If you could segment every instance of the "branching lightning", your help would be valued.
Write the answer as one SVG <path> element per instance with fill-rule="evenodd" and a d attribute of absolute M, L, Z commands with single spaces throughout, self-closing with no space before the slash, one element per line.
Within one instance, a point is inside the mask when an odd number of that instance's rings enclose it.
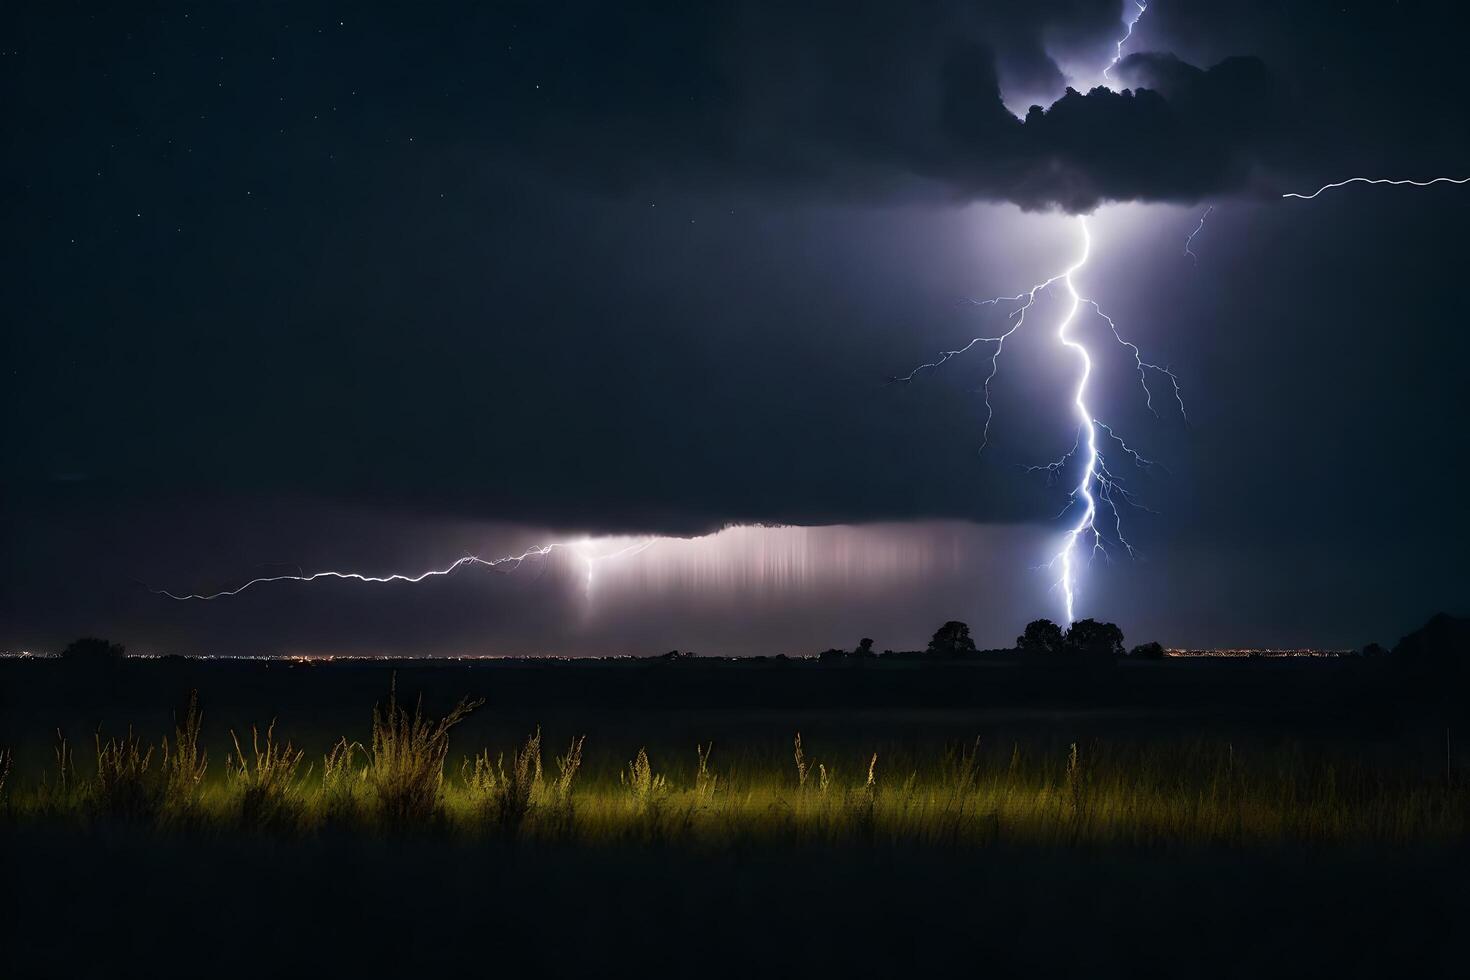
<path fill-rule="evenodd" d="M 978 306 L 1019 305 L 1007 315 L 1011 326 L 992 336 L 979 336 L 890 381 L 906 383 L 980 346 L 988 351 L 990 365 L 983 382 L 985 413 L 980 450 L 987 448 L 994 412 L 989 393 L 1006 343 L 1024 325 L 1040 294 L 1060 283 L 1068 303 L 1057 329 L 1057 341 L 1077 357 L 1080 369 L 1071 404 L 1078 426 L 1073 446 L 1056 461 L 1024 468 L 1029 474 L 1043 473 L 1049 486 L 1061 483 L 1073 469 L 1080 470 L 1058 519 L 1073 511 L 1077 514 L 1065 534 L 1060 550 L 1042 567 L 1056 571 L 1068 623 L 1075 621 L 1078 570 L 1086 547 L 1089 561 L 1099 555 L 1110 560 L 1110 549 L 1120 549 L 1131 557 L 1136 552 L 1123 531 L 1123 506 L 1146 510 L 1110 467 L 1103 445 L 1116 445 L 1122 456 L 1141 469 L 1163 468 L 1131 447 L 1115 430 L 1092 414 L 1087 399 L 1095 362 L 1089 349 L 1072 332 L 1081 309 L 1088 306 L 1108 327 L 1117 343 L 1131 351 L 1148 410 L 1158 417 L 1149 378 L 1159 375 L 1168 378 L 1182 420 L 1189 422 L 1178 377 L 1169 368 L 1146 360 L 1138 346 L 1124 337 L 1112 317 L 1078 292 L 1073 276 L 1087 264 L 1092 244 L 1085 217 L 1077 218 L 1083 241 L 1080 258 L 1063 272 L 1013 296 L 1002 296 L 974 302 Z M 1311 200 L 1328 190 L 1354 184 L 1425 187 L 1441 184 L 1470 185 L 1470 178 L 1441 177 L 1423 180 L 1354 177 L 1324 185 L 1311 193 L 1286 193 L 1281 197 Z M 1193 244 L 1214 209 L 1209 206 L 1185 240 L 1183 253 L 1198 262 Z M 1131 34 L 1135 17 L 1105 75 L 1119 62 L 1123 44 Z M 1147 5 L 1137 3 L 1140 17 Z"/>
<path fill-rule="evenodd" d="M 980 336 L 917 367 L 907 375 L 890 379 L 891 383 L 906 383 L 979 346 L 988 345 L 989 368 L 983 383 L 985 418 L 980 449 L 985 450 L 994 413 L 990 398 L 990 385 L 996 375 L 1006 340 L 1021 329 L 1040 295 L 1059 283 L 1067 305 L 1057 329 L 1057 341 L 1076 356 L 1081 367 L 1071 401 L 1078 428 L 1073 447 L 1052 463 L 1026 467 L 1028 473 L 1045 473 L 1049 485 L 1064 479 L 1069 468 L 1081 467 L 1059 518 L 1074 510 L 1078 513 L 1064 536 L 1061 548 L 1043 567 L 1057 571 L 1056 587 L 1062 592 L 1067 623 L 1074 622 L 1081 548 L 1089 544 L 1089 558 L 1110 558 L 1109 548 L 1119 548 L 1132 558 L 1136 552 L 1124 533 L 1122 507 L 1142 507 L 1108 465 L 1108 455 L 1101 450 L 1099 434 L 1119 447 L 1124 458 L 1147 470 L 1158 465 L 1131 447 L 1109 426 L 1094 416 L 1087 399 L 1095 362 L 1085 343 L 1073 336 L 1072 327 L 1083 307 L 1089 307 L 1106 324 L 1118 344 L 1132 352 L 1148 410 L 1158 418 L 1149 381 L 1151 373 L 1168 377 L 1181 416 L 1187 421 L 1179 378 L 1167 368 L 1145 360 L 1139 347 L 1122 335 L 1115 321 L 1092 300 L 1081 296 L 1073 278 L 1089 261 L 1093 241 L 1085 217 L 1077 218 L 1083 247 L 1077 260 L 1063 272 L 1017 294 L 976 301 L 977 306 L 1020 304 L 1008 314 L 1009 328 L 993 336 Z M 1107 514 L 1107 532 L 1099 524 L 1099 512 Z"/>
<path fill-rule="evenodd" d="M 1354 177 L 1327 184 L 1308 194 L 1291 192 L 1281 194 L 1282 199 L 1290 199 L 1313 200 L 1325 191 L 1359 183 L 1370 185 L 1409 186 L 1422 188 L 1444 183 L 1458 185 L 1470 184 L 1470 177 L 1462 178 L 1438 177 L 1425 180 Z"/>
<path fill-rule="evenodd" d="M 1094 301 L 1085 301 L 1109 327 L 1113 335 L 1120 345 L 1129 349 L 1133 356 L 1140 380 L 1140 384 L 1145 396 L 1146 407 L 1155 418 L 1161 417 L 1153 404 L 1152 391 L 1148 384 L 1148 371 L 1153 371 L 1168 378 L 1171 384 L 1173 394 L 1181 416 L 1187 423 L 1188 417 L 1179 380 L 1169 367 L 1160 365 L 1143 360 L 1141 351 L 1137 345 L 1121 336 L 1114 320 L 1100 309 Z"/>
<path fill-rule="evenodd" d="M 347 571 L 328 570 L 305 574 L 293 574 L 257 577 L 235 588 L 212 593 L 177 594 L 167 590 L 151 589 L 152 593 L 181 601 L 195 600 L 208 601 L 237 595 L 256 586 L 279 582 L 312 582 L 324 579 L 346 580 L 367 583 L 419 583 L 431 578 L 447 576 L 464 567 L 477 566 L 492 568 L 507 566 L 513 569 L 530 560 L 547 556 L 557 549 L 567 550 L 577 555 L 584 562 L 586 570 L 585 586 L 591 591 L 596 563 L 608 559 L 641 553 L 656 542 L 654 538 L 638 541 L 604 555 L 588 554 L 589 538 L 580 538 L 534 547 L 520 553 L 488 559 L 473 555 L 466 555 L 445 566 L 414 574 L 394 573 L 379 576 Z"/>
<path fill-rule="evenodd" d="M 1213 211 L 1213 205 L 1207 207 L 1205 211 L 1201 216 L 1197 225 L 1194 230 L 1190 232 L 1186 239 L 1183 251 L 1185 255 L 1191 258 L 1193 262 L 1197 265 L 1198 261 L 1198 255 L 1194 252 L 1192 247 L 1194 239 L 1204 228 L 1206 220 Z"/>
<path fill-rule="evenodd" d="M 980 301 L 974 301 L 976 306 L 998 305 L 1005 302 L 1026 301 L 1007 317 L 1013 322 L 1009 329 L 995 337 L 976 337 L 960 348 L 943 352 L 933 361 L 918 366 L 905 376 L 890 378 L 889 383 L 911 383 L 921 372 L 937 369 L 954 357 L 964 354 L 979 344 L 994 344 L 990 357 L 990 369 L 983 382 L 982 388 L 986 413 L 982 433 L 981 452 L 988 446 L 990 425 L 994 414 L 990 398 L 990 386 L 998 371 L 998 363 L 1006 340 L 1024 326 L 1026 315 L 1035 303 L 1038 294 L 1065 277 L 1065 273 L 1035 285 L 1028 291 L 1014 296 L 998 297 Z"/>

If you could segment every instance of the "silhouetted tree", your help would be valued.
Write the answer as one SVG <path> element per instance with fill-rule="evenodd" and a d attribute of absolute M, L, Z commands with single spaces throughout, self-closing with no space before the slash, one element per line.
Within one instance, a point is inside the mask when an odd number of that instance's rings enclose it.
<path fill-rule="evenodd" d="M 1129 654 L 1130 659 L 1138 659 L 1157 660 L 1165 658 L 1165 650 L 1157 641 L 1151 641 L 1133 647 Z"/>
<path fill-rule="evenodd" d="M 104 667 L 114 665 L 124 657 L 125 651 L 124 645 L 113 643 L 103 638 L 85 637 L 73 641 L 64 649 L 61 656 L 67 663 L 79 666 L 95 666 Z"/>
<path fill-rule="evenodd" d="M 853 656 L 859 658 L 875 658 L 876 654 L 873 649 L 873 639 L 865 637 L 860 639 L 859 645 L 853 652 Z"/>
<path fill-rule="evenodd" d="M 62 651 L 61 660 L 69 677 L 70 693 L 82 701 L 96 699 L 104 702 L 116 696 L 117 687 L 124 669 L 124 646 L 101 638 L 85 637 L 73 641 Z"/>
<path fill-rule="evenodd" d="M 1359 651 L 1359 655 L 1367 659 L 1379 659 L 1388 656 L 1388 650 L 1378 643 L 1374 642 L 1368 644 Z"/>
<path fill-rule="evenodd" d="M 1062 629 L 1055 623 L 1047 619 L 1039 619 L 1029 623 L 1016 641 L 1017 648 L 1025 654 L 1054 655 L 1064 651 L 1065 645 Z"/>
<path fill-rule="evenodd" d="M 1120 628 L 1111 623 L 1100 623 L 1092 619 L 1084 619 L 1073 624 L 1066 632 L 1065 641 L 1068 652 L 1078 656 L 1093 658 L 1114 658 L 1122 656 L 1124 652 L 1124 636 Z"/>
<path fill-rule="evenodd" d="M 959 621 L 948 621 L 936 631 L 927 648 L 929 655 L 958 656 L 975 652 L 975 645 L 971 637 L 968 625 Z"/>
<path fill-rule="evenodd" d="M 1470 674 L 1470 618 L 1456 617 L 1441 613 L 1431 618 L 1424 626 L 1400 639 L 1391 652 L 1392 662 L 1398 668 L 1425 679 L 1438 678 L 1442 680 Z"/>

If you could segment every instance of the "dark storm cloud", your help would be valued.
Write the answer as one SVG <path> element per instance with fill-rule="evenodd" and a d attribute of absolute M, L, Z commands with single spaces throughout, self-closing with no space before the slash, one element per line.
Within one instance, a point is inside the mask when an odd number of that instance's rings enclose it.
<path fill-rule="evenodd" d="M 1178 64 L 1161 90 L 1145 87 L 1116 93 L 1099 86 L 1084 95 L 1070 89 L 1047 109 L 1034 105 L 1021 123 L 991 108 L 991 99 L 975 94 L 995 89 L 985 53 L 977 50 L 957 57 L 947 66 L 945 128 L 949 150 L 928 168 L 970 196 L 1009 201 L 1027 208 L 1057 207 L 1070 211 L 1088 211 L 1104 201 L 1190 201 L 1243 188 L 1265 165 L 1270 141 L 1285 129 L 1285 99 L 1259 60 L 1246 58 L 1229 59 L 1206 71 Z M 1143 72 L 1158 62 L 1145 56 L 1132 56 L 1117 67 L 1121 77 Z"/>
<path fill-rule="evenodd" d="M 1443 166 L 1457 159 L 1470 133 L 1454 94 L 1460 87 L 1456 31 L 1417 28 L 1454 21 L 1454 7 L 1440 3 L 1376 4 L 1154 3 L 1142 17 L 1113 77 L 1133 90 L 1119 95 L 1093 86 L 1116 50 L 1129 0 L 1064 0 L 1026 4 L 923 3 L 679 5 L 562 3 L 516 15 L 516 52 L 536 52 L 514 71 L 462 74 L 455 82 L 478 100 L 461 111 L 495 125 L 494 152 L 515 155 L 520 165 L 617 192 L 676 186 L 752 190 L 770 195 L 885 203 L 926 194 L 1012 202 L 1031 209 L 1089 210 L 1104 201 L 1190 201 L 1240 192 L 1270 194 L 1348 170 Z M 1185 40 L 1183 59 L 1170 52 L 1175 34 Z"/>
<path fill-rule="evenodd" d="M 578 69 L 501 104 L 506 147 L 528 161 L 613 190 L 684 183 L 885 202 L 924 193 L 1012 202 L 1031 209 L 1089 210 L 1104 201 L 1177 201 L 1238 190 L 1269 163 L 1272 139 L 1291 130 L 1289 96 L 1256 58 L 1231 58 L 1206 71 L 1149 58 L 1131 62 L 1138 78 L 1159 86 L 1119 94 L 1100 87 L 1081 93 L 1065 87 L 1067 72 L 1081 66 L 1095 78 L 1124 30 L 1118 3 L 1030 4 L 1015 12 L 957 3 L 926 4 L 921 11 L 897 4 L 863 4 L 810 8 L 757 4 L 719 12 L 594 5 L 572 19 L 592 23 L 570 34 Z M 563 47 L 568 39 L 564 21 L 528 26 L 528 44 Z M 1002 82 L 1045 101 L 1019 120 L 1007 107 Z"/>
<path fill-rule="evenodd" d="M 1311 186 L 1353 174 L 1381 176 L 1423 176 L 1444 173 L 1462 174 L 1470 147 L 1470 115 L 1463 110 L 1465 9 L 1449 0 L 1400 0 L 1396 2 L 1289 3 L 1261 0 L 1220 3 L 1209 0 L 1172 0 L 1153 4 L 1138 25 L 1131 52 L 1169 52 L 1192 64 L 1213 64 L 1232 55 L 1259 56 L 1288 85 L 1295 108 L 1290 131 L 1274 146 L 1277 170 Z M 1146 73 L 1135 81 L 1163 88 L 1167 79 Z"/>

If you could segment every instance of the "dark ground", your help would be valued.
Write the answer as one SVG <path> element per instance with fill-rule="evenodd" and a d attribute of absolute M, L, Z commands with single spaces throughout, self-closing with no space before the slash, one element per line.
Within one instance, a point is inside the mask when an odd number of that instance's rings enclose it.
<path fill-rule="evenodd" d="M 0 826 L 0 976 L 245 976 L 494 972 L 513 976 L 651 973 L 729 975 L 970 973 L 1117 976 L 1463 976 L 1470 849 L 1288 846 L 1246 849 L 998 846 L 977 851 L 885 843 L 799 848 L 628 843 L 615 849 L 423 837 L 382 840 L 327 836 L 302 841 Z M 41 660 L 0 662 L 0 743 L 17 747 L 16 778 L 31 778 L 48 764 L 54 728 L 65 727 L 85 772 L 94 728 L 162 736 L 189 688 L 200 689 L 207 745 L 219 746 L 227 728 L 269 721 L 315 753 L 338 735 L 366 738 L 370 711 L 396 673 L 398 690 L 438 712 L 465 693 L 488 701 L 455 736 L 451 761 L 484 745 L 506 747 L 542 723 L 550 746 L 574 733 L 588 733 L 588 768 L 609 773 L 642 744 L 673 758 L 712 738 L 723 760 L 788 763 L 792 732 L 833 755 L 924 753 L 961 740 L 1049 745 L 1089 739 L 1228 738 L 1240 745 L 1290 743 L 1359 755 L 1427 774 L 1445 772 L 1445 729 L 1464 730 L 1454 702 L 1370 661 L 1158 661 L 1098 671 L 1038 667 L 1007 661 L 820 666 L 813 662 L 332 662 L 126 661 L 108 672 Z"/>
<path fill-rule="evenodd" d="M 305 846 L 253 840 L 158 841 L 121 835 L 86 839 L 28 833 L 11 839 L 0 909 L 5 931 L 3 972 L 7 977 L 401 975 L 793 975 L 1320 976 L 1463 976 L 1467 865 L 1463 853 L 1157 853 L 998 849 L 962 857 L 936 850 L 691 852 L 681 849 L 630 848 L 602 850 L 464 845 L 442 840 L 383 842 L 326 839 Z"/>

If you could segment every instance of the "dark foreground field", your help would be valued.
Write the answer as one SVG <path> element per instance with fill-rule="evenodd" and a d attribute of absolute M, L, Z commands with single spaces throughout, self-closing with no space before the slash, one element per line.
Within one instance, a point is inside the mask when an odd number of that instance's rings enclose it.
<path fill-rule="evenodd" d="M 1105 670 L 1004 661 L 820 666 L 812 662 L 358 663 L 319 664 L 129 661 L 102 670 L 40 660 L 0 662 L 0 742 L 15 758 L 0 810 L 0 976 L 204 976 L 461 972 L 536 975 L 654 973 L 733 975 L 966 973 L 1121 976 L 1463 975 L 1470 803 L 1454 743 L 1464 730 L 1460 695 L 1365 661 L 1130 662 Z M 395 679 L 400 698 L 438 719 L 463 695 L 486 702 L 447 733 L 440 781 L 424 799 L 393 796 L 416 764 L 396 756 L 390 719 L 372 717 Z M 179 758 L 177 725 L 193 688 L 203 707 L 197 786 L 167 784 L 166 748 Z M 262 766 L 247 733 L 276 719 L 275 748 L 288 739 L 304 754 L 294 768 Z M 326 755 L 341 738 L 360 743 L 342 784 L 322 781 Z M 585 734 L 580 766 L 560 789 L 556 759 Z M 96 747 L 155 751 L 141 775 L 121 754 L 98 761 Z M 516 775 L 539 725 L 545 773 Z M 59 726 L 75 761 L 63 793 L 54 756 Z"/>
<path fill-rule="evenodd" d="M 28 832 L 12 836 L 3 900 L 5 976 L 600 975 L 790 975 L 1321 976 L 1464 976 L 1467 866 L 1461 851 L 1283 849 L 1256 851 L 1004 847 L 965 852 L 897 846 L 694 851 L 676 846 L 631 845 L 613 848 L 322 838 L 303 843 L 212 838 L 156 841 L 146 835 L 106 833 L 89 836 Z"/>

